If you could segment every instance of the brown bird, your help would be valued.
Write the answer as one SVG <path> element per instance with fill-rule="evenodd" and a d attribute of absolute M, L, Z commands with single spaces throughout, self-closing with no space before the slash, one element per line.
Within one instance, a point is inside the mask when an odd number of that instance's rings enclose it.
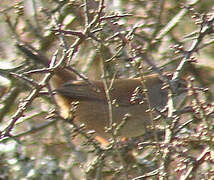
<path fill-rule="evenodd" d="M 147 93 L 150 100 L 147 102 L 145 94 L 143 91 L 142 83 L 140 78 L 120 79 L 114 80 L 109 93 L 111 99 L 112 117 L 113 124 L 116 124 L 114 133 L 117 132 L 118 137 L 126 137 L 126 138 L 139 136 L 151 130 L 152 122 L 148 111 L 149 105 L 153 108 L 160 110 L 166 106 L 168 99 L 168 95 L 167 90 L 162 89 L 163 84 L 158 75 L 151 75 L 145 76 L 145 85 L 147 89 Z M 56 91 L 57 92 L 56 99 L 61 111 L 61 115 L 65 118 L 71 117 L 72 102 L 78 101 L 76 109 L 73 113 L 75 122 L 81 123 L 85 124 L 86 129 L 95 131 L 95 134 L 98 140 L 102 141 L 102 143 L 110 137 L 111 137 L 111 133 L 107 132 L 105 128 L 110 126 L 110 118 L 109 103 L 107 99 L 106 93 L 103 80 L 91 81 L 91 84 L 82 80 L 75 80 L 75 76 L 73 72 L 66 69 L 57 71 L 52 80 L 52 84 Z M 37 52 L 31 53 L 32 49 L 27 48 L 24 46 L 19 45 L 18 47 L 28 56 L 35 60 L 42 59 L 44 65 L 48 66 L 48 60 Z M 177 97 L 184 93 L 186 85 L 185 80 L 180 80 L 176 85 L 176 97 Z"/>

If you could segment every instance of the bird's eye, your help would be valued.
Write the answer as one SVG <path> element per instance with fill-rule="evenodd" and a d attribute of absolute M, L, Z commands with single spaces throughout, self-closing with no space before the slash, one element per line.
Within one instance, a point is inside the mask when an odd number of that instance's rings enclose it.
<path fill-rule="evenodd" d="M 187 84 L 185 80 L 181 79 L 182 80 L 179 80 L 178 84 L 178 88 L 186 88 Z"/>

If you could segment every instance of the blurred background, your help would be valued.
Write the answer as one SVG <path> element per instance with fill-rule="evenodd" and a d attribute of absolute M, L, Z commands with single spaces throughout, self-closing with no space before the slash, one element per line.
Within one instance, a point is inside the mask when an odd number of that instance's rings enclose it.
<path fill-rule="evenodd" d="M 189 1 L 179 0 L 134 0 L 69 0 L 9 0 L 0 2 L 0 122 L 1 139 L 0 146 L 0 180 L 14 179 L 31 180 L 37 179 L 46 180 L 71 179 L 75 180 L 84 179 L 140 179 L 147 178 L 156 179 L 161 176 L 158 172 L 158 168 L 164 164 L 168 179 L 212 179 L 214 175 L 213 123 L 214 59 L 214 22 L 214 0 L 195 0 Z M 151 73 L 151 67 L 141 58 L 136 56 L 136 51 L 139 49 L 147 55 L 157 67 L 163 71 L 174 72 L 182 60 L 188 55 L 188 63 L 183 67 L 184 75 L 189 81 L 189 98 L 186 103 L 194 110 L 181 116 L 180 124 L 173 136 L 170 146 L 170 154 L 167 160 L 161 159 L 157 152 L 157 148 L 145 137 L 134 138 L 115 146 L 117 150 L 111 148 L 107 149 L 98 148 L 91 140 L 84 137 L 70 124 L 54 116 L 55 105 L 51 102 L 51 98 L 44 93 L 31 100 L 20 116 L 16 114 L 32 92 L 35 83 L 39 83 L 46 73 L 24 73 L 34 70 L 40 70 L 43 66 L 33 61 L 17 48 L 17 42 L 24 42 L 26 46 L 31 46 L 38 50 L 42 55 L 51 60 L 54 54 L 58 49 L 58 57 L 62 57 L 65 51 L 70 52 L 67 64 L 75 68 L 79 73 L 92 80 L 103 78 L 103 73 L 107 74 L 109 79 L 114 78 L 126 78 L 139 76 L 139 66 L 145 75 Z M 196 94 L 193 86 L 210 89 Z M 147 139 L 148 145 L 139 145 Z M 165 151 L 159 150 L 159 154 L 163 155 Z M 75 35 L 74 32 L 80 32 L 82 35 Z M 14 122 L 14 116 L 19 118 Z M 118 157 L 118 151 L 122 157 Z M 206 32 L 202 32 L 205 28 Z"/>

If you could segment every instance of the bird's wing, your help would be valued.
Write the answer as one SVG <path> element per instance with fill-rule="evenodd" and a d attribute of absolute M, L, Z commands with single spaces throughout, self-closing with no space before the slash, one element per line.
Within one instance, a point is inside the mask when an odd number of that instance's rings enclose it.
<path fill-rule="evenodd" d="M 84 81 L 70 81 L 66 83 L 61 87 L 56 90 L 58 93 L 73 100 L 82 101 L 80 100 L 84 100 L 91 101 L 89 100 L 99 101 L 105 103 L 107 103 L 106 92 L 105 92 L 103 83 L 100 81 L 95 81 L 90 84 Z M 113 85 L 112 89 L 110 92 L 110 96 L 112 101 L 119 106 L 128 106 L 132 105 L 139 104 L 139 97 L 143 98 L 144 96 L 141 94 L 137 94 L 138 98 L 136 102 L 131 102 L 131 100 L 134 94 L 137 87 L 137 84 L 136 87 L 134 85 L 132 89 L 125 89 L 121 92 L 121 85 L 118 87 Z M 121 84 L 123 84 L 123 80 L 120 80 Z M 117 84 L 118 86 L 118 83 L 114 83 Z M 124 84 L 126 83 L 125 81 Z"/>

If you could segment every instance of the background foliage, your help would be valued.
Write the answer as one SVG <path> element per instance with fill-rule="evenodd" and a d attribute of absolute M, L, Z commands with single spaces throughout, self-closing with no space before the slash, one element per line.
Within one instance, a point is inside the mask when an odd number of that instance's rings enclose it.
<path fill-rule="evenodd" d="M 61 0 L 33 0 L 9 1 L 1 1 L 0 8 L 0 65 L 1 83 L 0 92 L 1 98 L 0 121 L 1 134 L 0 163 L 0 179 L 131 179 L 157 178 L 180 179 L 210 179 L 214 178 L 213 105 L 213 60 L 214 4 L 213 0 L 196 0 L 188 1 L 166 0 L 153 0 L 149 1 L 141 0 L 108 0 L 104 1 L 88 0 L 83 1 Z M 47 94 L 49 78 L 48 77 L 49 71 L 27 57 L 16 47 L 17 42 L 25 43 L 25 46 L 32 46 L 44 56 L 51 60 L 57 50 L 59 59 L 66 55 L 66 65 L 75 68 L 78 72 L 91 80 L 96 79 L 102 79 L 104 71 L 109 79 L 113 77 L 122 78 L 138 76 L 142 70 L 145 75 L 152 71 L 148 61 L 164 71 L 178 72 L 180 69 L 188 80 L 188 97 L 186 103 L 189 109 L 185 114 L 181 114 L 179 118 L 171 117 L 178 125 L 174 127 L 170 122 L 170 128 L 164 128 L 165 132 L 172 132 L 169 137 L 163 133 L 162 138 L 156 143 L 145 137 L 138 137 L 125 142 L 115 142 L 107 149 L 103 149 L 83 130 L 77 128 L 71 123 L 63 121 L 56 115 L 57 107 Z M 196 86 L 202 88 L 198 93 Z M 45 82 L 41 81 L 46 76 Z"/>

